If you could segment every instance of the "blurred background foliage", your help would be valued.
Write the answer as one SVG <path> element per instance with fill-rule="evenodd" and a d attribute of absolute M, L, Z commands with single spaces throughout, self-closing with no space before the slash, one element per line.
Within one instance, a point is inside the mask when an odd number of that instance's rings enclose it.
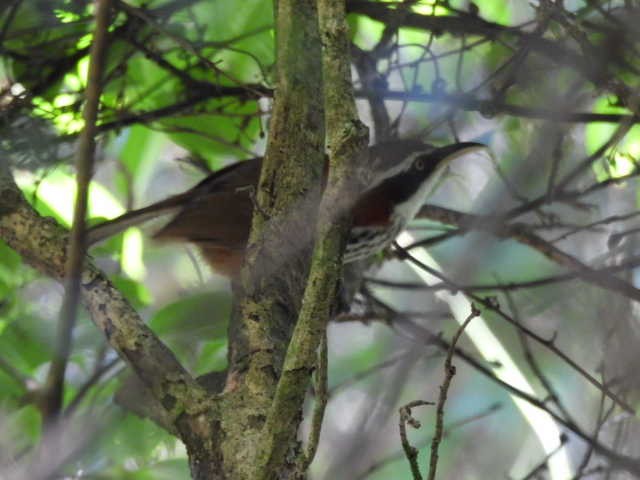
<path fill-rule="evenodd" d="M 631 127 L 616 141 L 610 140 L 637 110 L 639 4 L 634 1 L 606 1 L 422 0 L 403 3 L 347 1 L 356 59 L 364 60 L 353 70 L 363 119 L 374 128 L 376 120 L 373 98 L 382 99 L 392 122 L 375 130 L 375 137 L 417 137 L 438 145 L 458 139 L 487 143 L 493 156 L 457 164 L 429 202 L 480 215 L 507 211 L 534 199 L 544 199 L 514 217 L 556 246 L 596 268 L 612 267 L 629 282 L 637 282 L 637 157 L 640 153 L 640 126 Z M 90 215 L 95 222 L 188 189 L 211 170 L 264 153 L 272 87 L 274 34 L 271 1 L 130 0 L 115 2 L 100 116 L 99 162 L 91 188 Z M 442 378 L 443 351 L 370 306 L 374 296 L 431 333 L 448 337 L 456 329 L 447 305 L 427 289 L 415 288 L 416 276 L 401 262 L 393 259 L 369 269 L 364 292 L 350 317 L 330 325 L 330 399 L 318 456 L 312 468 L 312 478 L 410 479 L 409 466 L 400 454 L 397 407 L 417 397 L 435 401 Z M 17 183 L 39 212 L 69 226 L 74 198 L 72 158 L 76 136 L 83 126 L 81 114 L 93 20 L 93 3 L 79 0 L 6 0 L 0 4 L 0 161 L 11 164 Z M 637 304 L 622 296 L 587 283 L 530 247 L 483 232 L 460 232 L 430 248 L 449 278 L 483 297 L 496 296 L 502 308 L 544 337 L 635 406 L 639 381 Z M 230 293 L 226 280 L 205 268 L 192 246 L 153 243 L 147 231 L 131 230 L 92 249 L 94 258 L 189 370 L 198 376 L 225 369 Z M 85 315 L 77 324 L 65 395 L 69 423 L 74 426 L 57 478 L 142 479 L 189 479 L 185 450 L 177 439 L 113 401 L 129 374 Z M 36 273 L 0 241 L 0 469 L 16 473 L 42 439 L 37 393 L 50 363 L 62 288 Z M 441 449 L 439 479 L 546 478 L 545 455 L 505 389 L 459 359 L 447 411 L 448 434 Z M 531 345 L 497 315 L 485 311 L 484 318 L 553 412 L 565 408 L 579 428 L 620 452 L 640 455 L 640 443 L 635 418 L 618 410 L 559 357 L 538 345 Z M 578 478 L 628 478 L 571 431 L 563 428 L 569 438 L 567 448 Z M 424 426 L 410 437 L 425 459 L 434 419 L 432 408 L 414 412 Z M 413 232 L 419 239 L 452 231 L 452 227 L 420 219 Z M 554 389 L 555 399 L 526 359 L 529 352 Z M 463 336 L 461 348 L 490 368 Z M 559 182 L 582 164 L 582 171 L 563 185 Z M 559 193 L 593 189 L 567 199 Z M 580 162 L 597 152 L 598 156 L 586 164 Z M 392 289 L 380 279 L 396 282 Z"/>

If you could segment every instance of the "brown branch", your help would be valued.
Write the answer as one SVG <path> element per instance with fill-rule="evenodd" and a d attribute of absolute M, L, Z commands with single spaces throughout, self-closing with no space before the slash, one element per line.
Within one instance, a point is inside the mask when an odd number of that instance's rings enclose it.
<path fill-rule="evenodd" d="M 406 352 L 402 352 L 394 356 L 356 373 L 339 384 L 330 389 L 329 394 L 331 397 L 339 390 L 345 389 L 369 376 L 380 372 L 384 369 L 389 368 L 404 360 L 406 360 L 415 354 L 411 350 Z M 359 320 L 364 322 L 377 320 L 366 316 L 362 316 Z M 388 321 L 392 320 L 393 316 L 389 315 L 385 320 Z"/>
<path fill-rule="evenodd" d="M 640 119 L 634 116 L 621 114 L 607 114 L 584 112 L 573 112 L 509 104 L 495 99 L 483 100 L 464 94 L 434 94 L 399 91 L 363 89 L 355 92 L 356 97 L 375 100 L 376 109 L 372 111 L 377 115 L 382 113 L 381 99 L 414 102 L 443 103 L 469 111 L 477 111 L 486 115 L 506 114 L 511 116 L 534 119 L 545 119 L 550 121 L 576 123 L 618 123 L 625 121 L 634 124 L 639 123 Z M 121 129 L 128 126 L 158 121 L 186 111 L 207 100 L 228 97 L 236 97 L 241 100 L 273 97 L 273 90 L 258 84 L 247 84 L 236 86 L 219 85 L 198 81 L 197 87 L 190 91 L 189 97 L 176 103 L 148 111 L 123 113 L 118 111 L 118 119 L 103 122 L 97 126 L 100 133 Z M 71 140 L 75 135 L 61 136 L 61 140 Z"/>
<path fill-rule="evenodd" d="M 363 95 L 367 100 L 370 109 L 374 131 L 374 142 L 378 143 L 386 139 L 390 136 L 390 129 L 391 123 L 389 115 L 383 99 L 382 95 L 386 87 L 385 83 L 386 79 L 377 72 L 377 62 L 375 56 L 369 52 L 362 50 L 356 45 L 352 43 L 351 48 L 353 63 L 358 74 L 358 77 L 364 88 Z"/>
<path fill-rule="evenodd" d="M 504 114 L 515 117 L 546 120 L 555 122 L 570 123 L 618 123 L 625 121 L 635 124 L 640 123 L 640 118 L 632 115 L 609 113 L 575 112 L 559 109 L 547 108 L 513 104 L 496 98 L 488 99 L 480 99 L 468 94 L 431 93 L 399 90 L 385 90 L 374 92 L 364 89 L 356 91 L 356 96 L 366 98 L 374 93 L 382 99 L 407 102 L 433 103 L 449 105 L 467 111 L 476 111 L 488 117 Z"/>
<path fill-rule="evenodd" d="M 47 73 L 33 85 L 29 81 L 24 84 L 29 86 L 28 95 L 16 97 L 7 105 L 3 105 L 3 114 L 10 116 L 17 114 L 20 107 L 24 106 L 34 97 L 41 95 L 64 77 L 70 71 L 77 66 L 78 62 L 90 52 L 91 45 L 74 51 L 67 56 L 50 59 L 44 67 L 38 64 L 38 68 L 44 69 Z M 169 17 L 177 11 L 187 8 L 200 0 L 186 0 L 179 2 L 171 2 L 166 5 L 150 10 L 150 14 L 165 18 Z M 131 16 L 126 21 L 108 33 L 108 43 L 113 39 L 120 38 L 131 29 L 134 23 Z M 41 27 L 28 28 L 23 31 L 25 37 L 31 38 Z M 18 56 L 17 52 L 9 52 L 5 49 L 3 53 L 16 57 Z M 45 50 L 45 45 L 35 47 L 37 51 Z M 21 60 L 29 60 L 30 56 L 26 55 Z"/>
<path fill-rule="evenodd" d="M 85 226 L 88 204 L 88 188 L 93 170 L 96 128 L 101 93 L 104 62 L 107 46 L 107 37 L 111 11 L 111 0 L 97 0 L 95 14 L 96 22 L 93 42 L 91 46 L 85 107 L 83 113 L 84 125 L 76 154 L 76 181 L 77 189 L 72 228 L 70 235 L 65 280 L 65 293 L 59 316 L 56 345 L 45 385 L 45 401 L 43 414 L 45 422 L 51 422 L 57 418 L 62 408 L 63 400 L 65 373 L 69 356 L 72 349 L 72 338 L 77 316 L 77 308 L 80 297 L 81 274 L 86 251 L 85 236 Z"/>
<path fill-rule="evenodd" d="M 6 12 L 6 17 L 3 22 L 0 28 L 0 46 L 4 45 L 5 36 L 8 31 L 22 2 L 22 0 L 13 0 L 13 1 Z"/>
<path fill-rule="evenodd" d="M 567 203 L 574 202 L 580 198 L 611 186 L 621 184 L 640 175 L 640 169 L 636 168 L 628 174 L 617 177 L 613 177 L 603 181 L 597 182 L 587 187 L 575 190 L 560 190 L 557 186 L 550 195 L 546 193 L 511 209 L 503 215 L 505 220 L 510 220 L 526 213 L 534 211 L 546 204 L 555 201 Z M 612 144 L 607 141 L 607 148 L 599 149 L 600 155 L 603 155 Z M 599 157 L 593 156 L 588 157 L 594 161 Z"/>
<path fill-rule="evenodd" d="M 460 348 L 455 346 L 455 355 L 467 363 L 471 367 L 498 385 L 510 394 L 523 400 L 544 411 L 558 423 L 568 429 L 593 448 L 595 452 L 606 458 L 618 468 L 640 475 L 640 459 L 622 455 L 601 443 L 595 442 L 592 436 L 586 433 L 577 425 L 570 420 L 564 418 L 548 408 L 545 402 L 505 382 L 494 375 L 489 368 Z M 448 352 L 451 347 L 450 343 L 443 339 L 441 335 L 431 332 L 422 326 L 413 322 L 408 318 L 399 315 L 395 322 L 400 322 L 411 330 L 414 335 L 413 340 L 417 339 L 431 345 L 435 345 Z M 393 313 L 393 309 L 377 299 L 374 300 L 381 306 Z"/>
<path fill-rule="evenodd" d="M 155 335 L 138 315 L 123 295 L 91 261 L 86 261 L 81 276 L 80 286 L 83 302 L 96 326 L 103 332 L 109 343 L 135 372 L 167 411 L 167 415 L 174 423 L 184 412 L 200 412 L 208 406 L 206 394 L 180 364 L 172 353 Z M 26 201 L 13 180 L 4 163 L 0 162 L 0 237 L 30 265 L 40 272 L 61 282 L 65 278 L 67 258 L 68 232 L 53 220 L 39 216 Z"/>
<path fill-rule="evenodd" d="M 436 419 L 434 435 L 431 444 L 431 453 L 427 480 L 435 480 L 438 461 L 438 451 L 440 443 L 443 437 L 444 427 L 444 408 L 452 379 L 456 372 L 455 366 L 452 363 L 456 345 L 464 330 L 473 318 L 479 317 L 480 312 L 472 302 L 471 307 L 471 312 L 457 330 L 452 339 L 450 345 L 444 364 L 445 378 L 440 388 L 440 393 L 436 408 Z"/>
<path fill-rule="evenodd" d="M 565 444 L 569 441 L 566 435 L 561 435 L 559 445 L 554 448 L 551 452 L 547 453 L 541 461 L 536 465 L 523 477 L 519 480 L 533 480 L 539 478 L 539 475 L 547 468 L 547 464 L 550 458 L 564 448 Z"/>
<path fill-rule="evenodd" d="M 430 267 L 409 254 L 406 250 L 404 257 L 425 271 L 438 278 L 449 285 L 452 291 L 462 291 L 467 297 L 495 313 L 500 317 L 553 353 L 600 391 L 604 393 L 618 405 L 632 415 L 635 411 L 631 406 L 612 391 L 605 385 L 601 383 L 590 374 L 582 367 L 554 344 L 554 339 L 547 340 L 515 320 L 496 305 L 494 299 L 490 298 L 483 298 L 468 291 L 463 290 L 460 286 L 448 279 L 440 272 Z M 396 248 L 402 250 L 397 244 Z"/>
<path fill-rule="evenodd" d="M 557 42 L 552 41 L 546 38 L 539 38 L 535 35 L 518 28 L 514 28 L 486 21 L 477 16 L 460 12 L 456 15 L 424 15 L 414 12 L 398 12 L 387 4 L 369 1 L 349 1 L 349 12 L 365 15 L 386 25 L 397 23 L 400 16 L 400 27 L 407 27 L 434 32 L 447 32 L 453 35 L 461 36 L 466 35 L 478 35 L 494 40 L 502 35 L 517 39 L 521 42 L 526 44 L 534 51 L 548 58 L 556 64 L 573 68 L 595 83 L 601 82 L 601 74 L 594 67 L 587 58 Z"/>
<path fill-rule="evenodd" d="M 97 127 L 100 133 L 123 128 L 134 124 L 154 122 L 184 112 L 205 101 L 212 99 L 228 97 L 237 97 L 241 100 L 252 99 L 256 99 L 264 97 L 271 97 L 273 93 L 271 89 L 259 85 L 249 84 L 238 86 L 226 86 L 214 84 L 203 84 L 199 85 L 198 89 L 190 96 L 184 100 L 153 110 L 141 112 L 132 112 L 125 114 L 118 114 L 118 118 L 114 120 L 102 123 Z M 70 141 L 72 136 L 62 137 Z"/>
<path fill-rule="evenodd" d="M 94 371 L 85 382 L 81 385 L 76 394 L 64 411 L 65 418 L 73 415 L 83 400 L 90 391 L 93 386 L 97 385 L 102 378 L 120 362 L 120 357 L 116 357 L 111 360 L 103 364 L 97 366 Z"/>
<path fill-rule="evenodd" d="M 446 437 L 451 431 L 484 418 L 498 411 L 501 407 L 500 403 L 495 403 L 478 413 L 452 422 L 446 426 L 443 437 Z M 393 453 L 386 457 L 376 461 L 360 474 L 356 476 L 354 480 L 363 480 L 367 478 L 373 473 L 390 463 L 406 457 L 405 449 Z M 419 450 L 431 442 L 431 438 L 430 437 L 418 443 L 414 448 Z"/>
<path fill-rule="evenodd" d="M 553 262 L 569 269 L 583 280 L 590 283 L 620 294 L 630 299 L 640 302 L 640 290 L 629 283 L 619 278 L 602 271 L 597 271 L 588 266 L 575 257 L 561 250 L 531 231 L 524 224 L 507 224 L 504 218 L 498 217 L 481 217 L 435 206 L 424 206 L 417 217 L 428 218 L 445 223 L 456 225 L 463 229 L 474 229 L 489 232 L 500 238 L 510 238 L 530 247 L 536 250 Z M 417 243 L 409 248 L 421 245 Z"/>
<path fill-rule="evenodd" d="M 219 76 L 224 77 L 236 84 L 242 83 L 227 72 L 221 69 L 213 62 L 208 58 L 200 53 L 196 47 L 189 41 L 164 26 L 154 18 L 154 14 L 147 10 L 130 5 L 121 0 L 113 0 L 118 9 L 123 11 L 132 16 L 138 18 L 147 24 L 151 28 L 157 31 L 173 41 L 184 50 L 195 57 Z"/>
<path fill-rule="evenodd" d="M 422 480 L 422 476 L 420 472 L 419 465 L 417 459 L 419 450 L 411 445 L 407 437 L 406 426 L 408 424 L 418 430 L 421 426 L 420 422 L 412 416 L 411 409 L 418 406 L 433 405 L 433 402 L 430 402 L 422 400 L 415 400 L 399 408 L 399 429 L 402 448 L 409 463 L 413 479 L 416 480 Z"/>
<path fill-rule="evenodd" d="M 604 425 L 610 418 L 615 409 L 615 405 L 613 402 L 605 411 L 605 403 L 606 397 L 601 394 L 598 411 L 598 417 L 595 423 L 592 436 L 593 440 L 588 446 L 579 463 L 577 468 L 575 470 L 575 474 L 572 480 L 577 480 L 584 478 L 587 467 L 593 455 L 594 451 L 593 443 L 594 444 L 598 443 L 598 438 Z"/>
<path fill-rule="evenodd" d="M 514 282 L 509 281 L 492 284 L 481 284 L 477 285 L 467 284 L 460 285 L 460 289 L 465 292 L 500 291 L 506 292 L 523 289 L 536 288 L 551 285 L 555 283 L 565 282 L 579 279 L 578 275 L 574 273 L 565 273 L 546 277 L 528 281 Z M 428 285 L 418 282 L 406 282 L 396 281 L 374 278 L 367 278 L 364 280 L 368 283 L 388 288 L 433 291 L 451 290 L 451 286 L 443 282 L 432 285 Z M 602 273 L 611 274 L 623 271 L 628 271 L 640 266 L 640 256 L 632 256 L 619 264 L 608 266 L 593 270 L 597 273 Z"/>
<path fill-rule="evenodd" d="M 531 371 L 546 391 L 547 395 L 547 399 L 554 403 L 558 410 L 565 418 L 572 419 L 572 417 L 568 410 L 564 405 L 554 387 L 551 381 L 544 373 L 532 351 L 529 339 L 523 331 L 518 329 L 518 334 L 525 359 Z M 506 292 L 505 295 L 512 317 L 516 322 L 521 323 L 519 313 L 512 295 Z M 603 392 L 601 397 L 607 397 Z"/>
<path fill-rule="evenodd" d="M 492 37 L 509 29 L 501 25 L 485 21 L 476 16 L 446 16 L 424 15 L 413 12 L 407 12 L 388 7 L 388 5 L 371 1 L 353 0 L 347 3 L 349 12 L 367 16 L 384 24 L 397 25 L 401 27 L 408 27 L 431 31 L 446 32 L 455 35 L 480 35 Z"/>
<path fill-rule="evenodd" d="M 608 140 L 603 145 L 577 165 L 560 180 L 556 186 L 556 190 L 561 191 L 567 187 L 570 183 L 574 181 L 588 169 L 592 165 L 598 160 L 604 156 L 608 150 L 618 144 L 626 135 L 637 121 L 638 117 L 634 115 L 626 118 L 619 122 L 616 129 Z M 547 195 L 549 199 L 553 198 L 553 194 Z"/>

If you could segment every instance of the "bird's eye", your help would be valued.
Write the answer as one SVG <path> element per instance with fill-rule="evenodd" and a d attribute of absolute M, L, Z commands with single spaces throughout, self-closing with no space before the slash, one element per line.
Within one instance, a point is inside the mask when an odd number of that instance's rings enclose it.
<path fill-rule="evenodd" d="M 418 159 L 414 161 L 414 168 L 419 171 L 421 171 L 423 170 L 425 166 L 424 161 L 423 159 Z"/>

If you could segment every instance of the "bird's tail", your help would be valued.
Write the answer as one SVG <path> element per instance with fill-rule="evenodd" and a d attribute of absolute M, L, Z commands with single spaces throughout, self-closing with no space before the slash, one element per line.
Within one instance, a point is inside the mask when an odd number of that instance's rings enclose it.
<path fill-rule="evenodd" d="M 133 210 L 111 220 L 106 221 L 92 227 L 87 230 L 87 245 L 90 246 L 101 242 L 131 227 L 139 226 L 152 220 L 176 213 L 181 207 L 180 202 L 174 197 L 137 210 Z"/>

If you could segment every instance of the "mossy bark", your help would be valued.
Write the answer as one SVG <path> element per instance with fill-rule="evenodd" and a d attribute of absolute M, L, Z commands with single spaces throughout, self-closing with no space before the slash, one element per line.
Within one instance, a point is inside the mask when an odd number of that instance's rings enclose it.
<path fill-rule="evenodd" d="M 314 364 L 317 345 L 322 335 L 335 292 L 335 283 L 341 267 L 339 255 L 347 226 L 341 214 L 338 231 L 331 230 L 332 217 L 325 215 L 338 190 L 330 186 L 332 193 L 325 200 L 320 242 L 316 248 L 314 273 L 308 287 L 308 276 L 318 208 L 322 192 L 321 179 L 325 165 L 325 127 L 321 38 L 315 0 L 280 0 L 276 2 L 277 79 L 267 152 L 255 201 L 254 221 L 242 281 L 234 287 L 238 294 L 230 330 L 229 372 L 223 392 L 209 392 L 187 373 L 167 347 L 152 333 L 122 296 L 88 260 L 84 268 L 82 282 L 83 299 L 94 321 L 114 348 L 131 367 L 154 398 L 161 422 L 168 430 L 179 435 L 187 447 L 193 479 L 255 479 L 258 468 L 261 477 L 273 479 L 298 479 L 306 476 L 300 467 L 303 457 L 296 433 L 301 419 L 304 396 Z M 0 169 L 0 236 L 42 272 L 60 280 L 64 274 L 68 232 L 54 222 L 40 217 L 26 202 L 6 169 Z M 283 375 L 283 366 L 306 288 L 308 297 L 302 319 L 318 316 L 319 322 L 295 337 L 289 366 Z M 351 157 L 353 145 L 348 141 L 333 144 L 332 157 Z M 278 389 L 291 402 L 273 402 Z M 304 358 L 297 373 L 297 355 L 302 350 Z M 361 132 L 358 125 L 351 122 L 352 132 Z M 334 161 L 335 172 L 345 173 Z M 283 428 L 271 428 L 281 419 Z M 263 462 L 267 449 L 269 461 Z M 264 428 L 269 417 L 271 427 Z"/>
<path fill-rule="evenodd" d="M 221 478 L 254 480 L 256 460 L 260 447 L 261 435 L 282 369 L 285 354 L 298 313 L 306 280 L 316 214 L 321 192 L 320 182 L 324 166 L 324 122 L 321 53 L 316 4 L 314 0 L 278 0 L 275 8 L 277 64 L 276 91 L 270 123 L 267 151 L 255 200 L 253 226 L 241 284 L 235 285 L 236 301 L 230 331 L 229 374 L 225 390 L 219 405 L 221 414 L 218 432 L 219 449 L 218 466 L 212 469 L 224 473 Z M 284 479 L 301 478 L 305 475 L 297 470 L 298 443 L 294 434 L 280 446 L 288 453 L 281 463 L 273 468 L 273 478 Z M 301 405 L 289 413 L 298 424 L 302 416 Z"/>

